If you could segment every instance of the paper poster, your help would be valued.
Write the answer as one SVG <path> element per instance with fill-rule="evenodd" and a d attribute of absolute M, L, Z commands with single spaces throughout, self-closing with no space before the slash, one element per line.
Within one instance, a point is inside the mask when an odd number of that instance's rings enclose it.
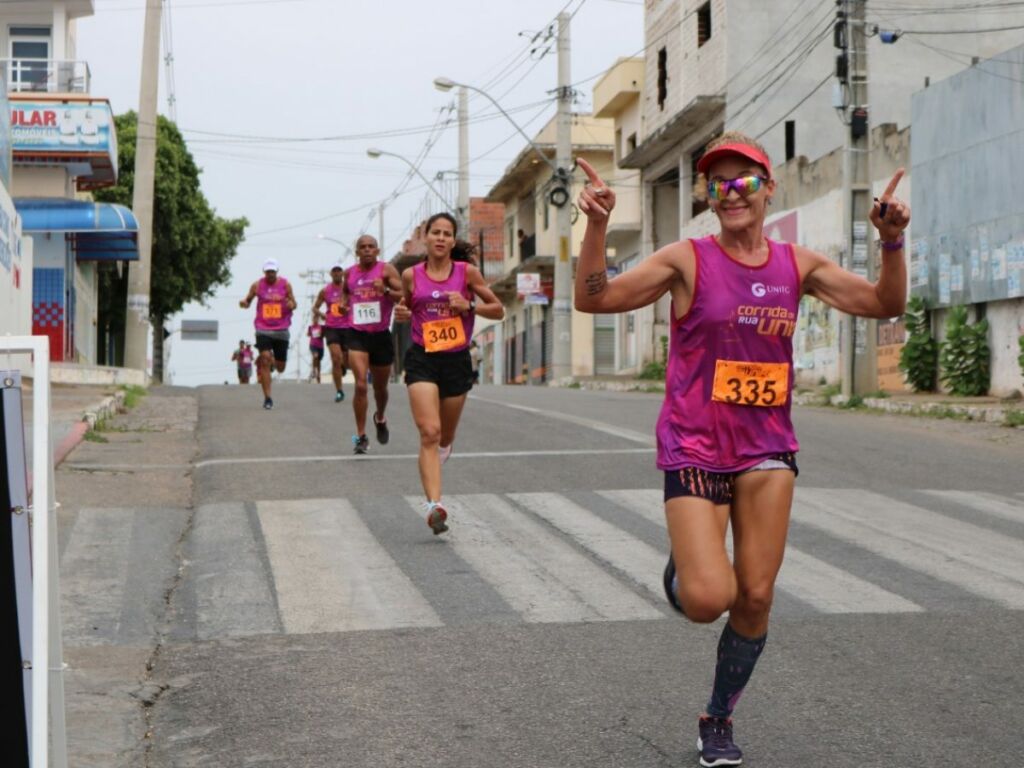
<path fill-rule="evenodd" d="M 980 252 L 977 248 L 970 251 L 970 270 L 971 280 L 976 282 L 981 279 L 981 265 Z"/>
<path fill-rule="evenodd" d="M 992 257 L 991 272 L 993 280 L 1004 280 L 1007 276 L 1007 269 L 1006 250 L 1002 248 L 997 248 L 992 253 Z"/>
<path fill-rule="evenodd" d="M 957 264 L 952 266 L 951 277 L 951 290 L 957 292 L 962 292 L 964 289 L 964 268 L 962 264 Z"/>

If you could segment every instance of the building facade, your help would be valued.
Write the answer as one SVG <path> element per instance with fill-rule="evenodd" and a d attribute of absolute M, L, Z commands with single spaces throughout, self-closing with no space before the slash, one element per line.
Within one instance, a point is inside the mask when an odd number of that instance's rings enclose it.
<path fill-rule="evenodd" d="M 130 211 L 122 206 L 92 203 L 89 190 L 117 183 L 117 144 L 110 102 L 92 95 L 88 63 L 76 60 L 76 21 L 93 13 L 92 0 L 38 0 L 0 5 L 0 45 L 6 53 L 3 63 L 11 109 L 13 166 L 11 192 L 25 232 L 33 235 L 32 333 L 50 336 L 51 360 L 93 363 L 98 357 L 97 311 L 100 264 L 137 260 L 136 223 Z"/>
<path fill-rule="evenodd" d="M 645 0 L 646 57 L 641 104 L 641 127 L 636 147 L 625 154 L 618 165 L 641 173 L 641 253 L 643 259 L 670 242 L 708 232 L 714 222 L 703 215 L 707 205 L 692 196 L 697 162 L 709 140 L 726 130 L 740 130 L 763 143 L 777 167 L 804 158 L 823 159 L 844 145 L 847 129 L 836 112 L 846 96 L 836 82 L 835 14 L 845 6 L 828 3 L 809 6 L 802 0 Z M 955 30 L 958 51 L 968 50 L 984 58 L 1019 42 L 1019 26 L 1024 23 L 1024 9 L 1006 7 L 971 19 L 956 0 L 935 0 L 933 13 L 868 9 L 867 71 L 871 125 L 893 124 L 898 132 L 911 123 L 911 95 L 929 83 L 944 79 L 972 64 L 972 58 L 935 44 L 926 32 Z M 821 203 L 829 221 L 803 221 L 800 226 L 821 228 L 837 234 L 822 234 L 835 258 L 846 263 L 842 199 L 837 188 L 835 203 Z M 668 333 L 669 309 L 667 298 L 654 306 L 651 338 L 641 343 L 641 349 L 657 349 L 657 340 Z M 886 44 L 878 29 L 907 30 L 894 44 Z M 888 164 L 882 159 L 870 175 L 877 181 Z M 1007 30 L 970 33 L 991 27 Z"/>
<path fill-rule="evenodd" d="M 506 315 L 499 328 L 485 326 L 484 331 L 491 334 L 483 346 L 492 371 L 500 372 L 499 383 L 540 383 L 548 380 L 553 340 L 553 320 L 552 309 L 555 258 L 558 248 L 556 209 L 547 196 L 553 181 L 552 165 L 537 156 L 539 151 L 553 163 L 556 143 L 556 123 L 554 117 L 534 138 L 532 147 L 525 148 L 506 169 L 502 177 L 489 192 L 487 199 L 504 206 L 504 256 L 491 287 L 506 306 Z M 614 168 L 614 126 L 611 120 L 576 113 L 572 118 L 572 157 L 587 159 L 601 175 L 611 176 Z M 607 319 L 579 312 L 572 310 L 571 370 L 573 376 L 592 376 L 601 366 L 614 366 L 614 347 L 603 346 L 599 355 L 594 341 L 609 327 Z M 575 172 L 567 205 L 573 205 L 573 224 L 569 250 L 582 240 L 586 217 L 578 215 L 574 202 L 586 180 L 581 172 Z"/>

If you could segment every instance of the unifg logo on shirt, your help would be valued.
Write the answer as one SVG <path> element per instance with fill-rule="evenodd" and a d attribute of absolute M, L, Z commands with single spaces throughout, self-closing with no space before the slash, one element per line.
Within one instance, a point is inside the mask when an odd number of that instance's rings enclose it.
<path fill-rule="evenodd" d="M 437 299 L 441 297 L 441 292 L 437 290 L 435 290 L 431 293 L 432 298 Z"/>
<path fill-rule="evenodd" d="M 751 290 L 753 295 L 758 298 L 763 297 L 767 294 L 790 294 L 790 287 L 785 285 L 779 286 L 768 286 L 759 282 L 751 284 Z"/>

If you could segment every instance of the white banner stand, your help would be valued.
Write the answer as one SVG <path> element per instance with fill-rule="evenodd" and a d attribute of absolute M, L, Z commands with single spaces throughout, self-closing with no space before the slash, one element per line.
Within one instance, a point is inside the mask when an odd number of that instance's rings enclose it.
<path fill-rule="evenodd" d="M 49 338 L 44 336 L 0 336 L 0 355 L 31 353 L 33 357 L 33 440 L 31 505 L 20 514 L 28 514 L 31 530 L 31 657 L 25 661 L 31 665 L 31 682 L 26 687 L 28 701 L 29 747 L 32 768 L 67 768 L 67 758 L 63 676 L 62 631 L 59 600 L 59 566 L 53 460 L 50 423 L 50 383 Z M 11 372 L 5 374 L 4 389 L 12 388 L 17 379 Z M 21 595 L 26 592 L 25 586 L 18 582 L 19 616 L 23 616 Z M 18 565 L 27 553 L 15 552 L 16 570 L 24 572 Z M 16 540 L 24 543 L 24 537 L 16 534 Z M 20 403 L 20 386 L 16 396 Z M 22 455 L 24 451 L 24 439 L 22 434 Z M 16 533 L 20 526 L 15 522 Z"/>

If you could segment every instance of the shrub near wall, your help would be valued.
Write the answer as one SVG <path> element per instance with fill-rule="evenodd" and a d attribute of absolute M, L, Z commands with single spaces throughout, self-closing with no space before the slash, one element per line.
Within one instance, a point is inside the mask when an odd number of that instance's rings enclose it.
<path fill-rule="evenodd" d="M 990 384 L 990 349 L 987 338 L 989 327 L 986 319 L 972 325 L 968 323 L 966 307 L 961 305 L 950 310 L 946 338 L 941 346 L 940 363 L 942 381 L 954 394 L 966 396 L 977 396 L 987 394 Z"/>

